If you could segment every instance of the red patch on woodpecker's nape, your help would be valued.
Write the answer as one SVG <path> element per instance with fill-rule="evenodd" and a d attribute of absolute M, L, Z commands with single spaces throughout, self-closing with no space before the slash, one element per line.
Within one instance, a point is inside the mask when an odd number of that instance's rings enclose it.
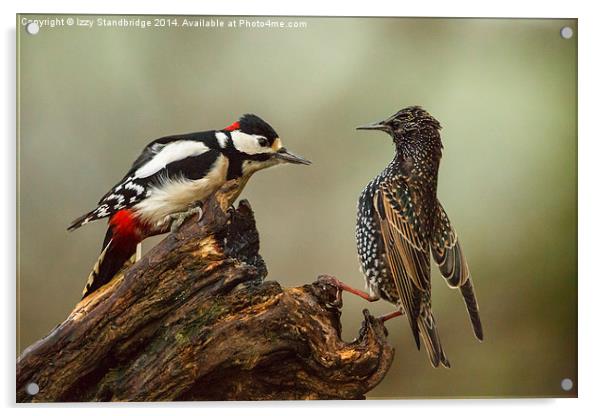
<path fill-rule="evenodd" d="M 131 211 L 126 209 L 117 211 L 110 219 L 109 222 L 112 232 L 114 241 L 122 243 L 132 243 L 141 241 L 141 235 L 143 231 L 140 223 Z"/>
<path fill-rule="evenodd" d="M 224 129 L 226 131 L 230 131 L 239 130 L 240 128 L 240 123 L 237 121 L 236 121 L 229 126 Z"/>

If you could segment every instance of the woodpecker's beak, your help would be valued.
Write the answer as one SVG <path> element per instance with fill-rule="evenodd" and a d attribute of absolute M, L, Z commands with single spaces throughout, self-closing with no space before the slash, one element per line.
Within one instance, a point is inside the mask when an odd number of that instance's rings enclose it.
<path fill-rule="evenodd" d="M 311 163 L 310 161 L 287 151 L 286 148 L 282 147 L 277 152 L 273 154 L 275 158 L 286 163 L 301 164 L 306 165 L 310 165 Z"/>
<path fill-rule="evenodd" d="M 375 122 L 377 123 L 373 123 L 360 126 L 356 127 L 357 130 L 375 130 L 388 131 L 388 126 L 386 125 L 382 122 Z"/>

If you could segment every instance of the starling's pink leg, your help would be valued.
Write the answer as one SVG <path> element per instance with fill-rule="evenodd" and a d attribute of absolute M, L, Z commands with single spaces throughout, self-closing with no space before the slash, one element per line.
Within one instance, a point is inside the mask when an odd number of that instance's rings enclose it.
<path fill-rule="evenodd" d="M 382 322 L 384 322 L 393 318 L 404 315 L 404 311 L 402 310 L 398 310 L 387 314 L 383 315 L 378 318 Z"/>
<path fill-rule="evenodd" d="M 374 302 L 380 299 L 378 296 L 373 296 L 368 293 L 352 287 L 342 282 L 336 278 L 332 276 L 324 276 L 324 278 L 327 278 L 329 283 L 341 290 L 346 291 L 362 298 L 369 302 Z"/>
<path fill-rule="evenodd" d="M 372 295 L 366 292 L 349 286 L 342 282 L 339 282 L 339 286 L 338 286 L 340 289 L 348 292 L 358 296 L 369 302 L 374 302 L 379 300 L 380 298 L 378 296 Z"/>

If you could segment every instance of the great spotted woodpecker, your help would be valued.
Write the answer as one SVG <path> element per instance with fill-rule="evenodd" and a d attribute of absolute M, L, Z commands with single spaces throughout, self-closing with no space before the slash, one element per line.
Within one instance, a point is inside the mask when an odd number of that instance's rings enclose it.
<path fill-rule="evenodd" d="M 162 137 L 148 144 L 123 178 L 106 194 L 102 197 L 95 209 L 73 221 L 68 230 L 74 230 L 92 221 L 109 217 L 109 226 L 102 247 L 100 256 L 91 273 L 82 295 L 82 299 L 111 280 L 136 251 L 138 244 L 147 237 L 167 232 L 193 212 L 200 211 L 194 204 L 205 200 L 228 180 L 241 178 L 242 187 L 251 175 L 257 171 L 283 163 L 310 164 L 308 160 L 292 154 L 284 148 L 278 135 L 270 125 L 256 115 L 246 114 L 225 129 Z"/>

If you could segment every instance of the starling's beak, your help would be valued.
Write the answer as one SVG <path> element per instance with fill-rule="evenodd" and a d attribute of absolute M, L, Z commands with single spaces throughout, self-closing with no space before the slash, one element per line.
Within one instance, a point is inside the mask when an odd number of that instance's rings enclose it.
<path fill-rule="evenodd" d="M 357 130 L 375 130 L 388 131 L 388 126 L 382 122 L 375 122 L 377 123 L 373 123 L 356 127 Z"/>
<path fill-rule="evenodd" d="M 272 155 L 277 159 L 286 163 L 301 164 L 306 165 L 310 165 L 311 163 L 310 161 L 287 151 L 286 148 L 282 147 L 275 153 Z"/>

